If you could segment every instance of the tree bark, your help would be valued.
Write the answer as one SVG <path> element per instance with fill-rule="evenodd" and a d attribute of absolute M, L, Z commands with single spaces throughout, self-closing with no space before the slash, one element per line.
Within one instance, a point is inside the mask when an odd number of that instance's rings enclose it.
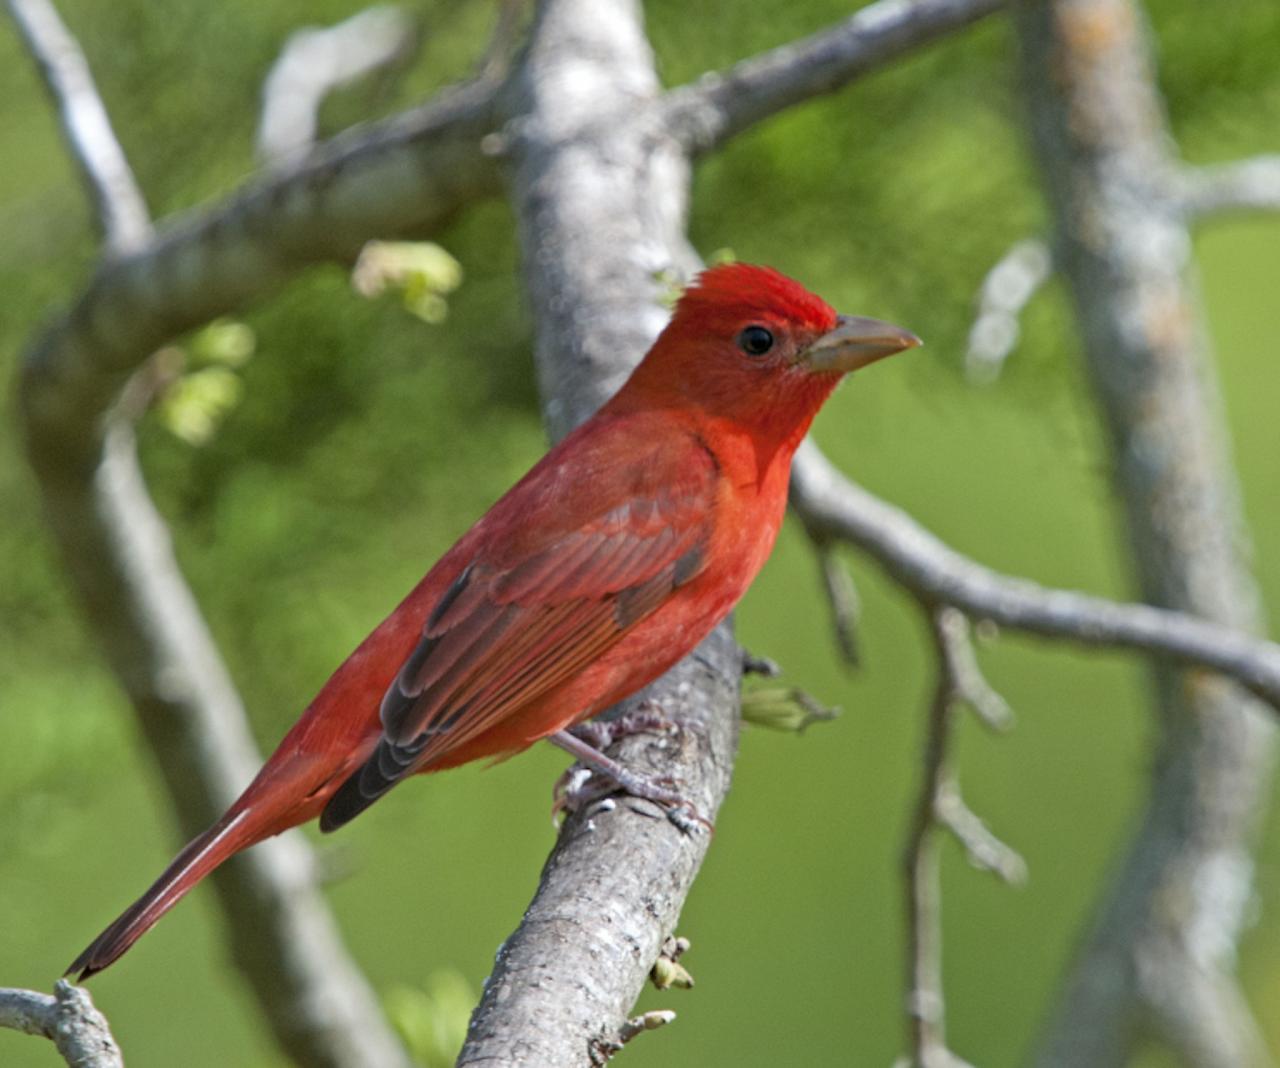
<path fill-rule="evenodd" d="M 1114 485 L 1123 510 L 1133 564 L 1143 599 L 1250 632 L 1261 626 L 1258 592 L 1249 572 L 1244 524 L 1190 259 L 1191 243 L 1173 188 L 1176 161 L 1157 89 L 1142 14 L 1129 0 L 1023 0 L 1017 22 L 1035 149 L 1053 213 L 1055 256 L 1073 297 L 1088 372 L 1111 443 Z M 1148 803 L 1034 1060 L 1042 1068 L 1109 1068 L 1125 1064 L 1142 1038 L 1157 1036 L 1192 1065 L 1226 1067 L 1269 1063 L 1230 972 L 1252 881 L 1251 843 L 1270 774 L 1272 730 L 1253 699 L 1220 678 L 1158 664 L 1154 673 L 1159 740 Z"/>

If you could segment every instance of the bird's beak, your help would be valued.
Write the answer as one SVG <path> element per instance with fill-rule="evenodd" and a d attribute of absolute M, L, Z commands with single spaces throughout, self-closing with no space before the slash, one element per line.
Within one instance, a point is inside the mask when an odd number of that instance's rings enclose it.
<path fill-rule="evenodd" d="M 887 356 L 922 345 L 921 340 L 913 333 L 895 325 L 871 318 L 843 315 L 838 317 L 836 328 L 822 335 L 800 354 L 800 360 L 812 370 L 844 373 L 858 369 Z"/>

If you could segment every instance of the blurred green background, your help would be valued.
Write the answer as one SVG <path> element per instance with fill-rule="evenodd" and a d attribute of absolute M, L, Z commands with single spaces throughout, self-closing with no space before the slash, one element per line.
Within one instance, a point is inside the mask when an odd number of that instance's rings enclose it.
<path fill-rule="evenodd" d="M 814 432 L 836 462 L 962 550 L 1009 573 L 1119 596 L 1128 590 L 1100 444 L 1061 290 L 1053 286 L 1030 307 L 1023 343 L 994 387 L 969 386 L 960 361 L 981 275 L 1013 241 L 1041 228 L 1044 212 L 1027 158 L 1008 28 L 998 19 L 743 137 L 698 170 L 691 234 L 704 255 L 722 247 L 796 275 L 843 309 L 899 320 L 927 338 L 925 350 L 858 376 L 826 409 Z M 361 299 L 339 267 L 315 269 L 245 314 L 257 351 L 237 374 L 244 396 L 209 442 L 193 447 L 150 416 L 141 430 L 145 461 L 186 567 L 250 707 L 260 744 L 271 746 L 338 662 L 450 543 L 543 449 L 511 216 L 497 201 L 470 212 L 439 238 L 466 272 L 439 327 L 409 316 L 394 298 Z M 627 1065 L 889 1064 L 902 1043 L 899 863 L 930 675 L 919 613 L 863 559 L 849 557 L 865 602 L 862 670 L 839 667 L 813 558 L 791 524 L 738 616 L 743 641 L 846 714 L 798 738 L 748 730 L 713 848 L 683 916 L 696 990 L 645 994 L 642 1008 L 675 1008 L 680 1020 L 627 1049 Z M 9 406 L 0 432 L 0 880 L 0 984 L 47 990 L 77 950 L 155 877 L 176 847 L 163 793 L 121 695 L 84 630 L 44 531 Z M 970 870 L 950 843 L 944 856 L 946 967 L 953 1048 L 983 1068 L 1011 1067 L 1027 1047 L 1140 798 L 1150 754 L 1142 664 L 1121 655 L 1086 655 L 1005 635 L 981 652 L 990 676 L 1021 715 L 1016 732 L 997 739 L 966 723 L 959 755 L 971 803 L 1030 862 L 1030 884 L 1016 892 Z M 478 988 L 498 944 L 520 918 L 552 840 L 548 792 L 565 758 L 545 746 L 490 770 L 467 769 L 406 785 L 323 848 L 343 874 L 328 891 L 352 949 L 381 993 L 423 985 L 442 968 Z M 64 1 L 154 213 L 163 216 L 227 192 L 250 170 L 261 80 L 301 11 L 283 0 Z M 0 31 L 0 373 L 9 382 L 30 331 L 83 281 L 95 254 L 87 210 L 30 64 L 6 24 Z M 134 1068 L 281 1063 L 227 959 L 212 893 L 201 889 L 92 988 Z M 1274 409 L 1280 390 L 1280 219 L 1218 223 L 1197 239 L 1198 257 L 1264 589 L 1273 615 L 1280 611 L 1280 461 Z M 1163 0 L 1150 6 L 1173 124 L 1185 156 L 1201 163 L 1280 148 L 1280 6 L 1272 0 Z M 828 24 L 849 10 L 835 0 L 763 0 L 755 5 L 655 0 L 645 10 L 668 85 Z M 428 26 L 421 54 L 403 80 L 344 90 L 324 107 L 325 129 L 405 106 L 466 71 L 488 32 L 486 3 L 415 4 Z M 1273 1049 L 1280 1049 L 1280 837 L 1273 824 L 1259 855 L 1257 908 L 1241 949 L 1241 972 Z M 49 1044 L 0 1030 L 0 1064 L 56 1065 Z M 305 6 L 308 21 L 336 22 L 361 4 L 331 0 Z"/>

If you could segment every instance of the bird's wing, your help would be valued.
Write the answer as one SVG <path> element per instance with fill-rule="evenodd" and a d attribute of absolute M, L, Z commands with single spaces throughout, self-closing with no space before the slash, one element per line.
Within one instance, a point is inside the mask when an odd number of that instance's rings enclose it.
<path fill-rule="evenodd" d="M 584 441 L 563 462 L 539 466 L 482 520 L 493 531 L 429 612 L 420 639 L 387 690 L 379 710 L 384 733 L 370 759 L 329 799 L 320 824 L 329 831 L 347 822 L 412 771 L 473 738 L 584 669 L 705 566 L 718 469 L 714 456 L 695 438 L 682 435 L 675 440 L 634 440 L 624 449 L 613 436 L 599 449 Z"/>

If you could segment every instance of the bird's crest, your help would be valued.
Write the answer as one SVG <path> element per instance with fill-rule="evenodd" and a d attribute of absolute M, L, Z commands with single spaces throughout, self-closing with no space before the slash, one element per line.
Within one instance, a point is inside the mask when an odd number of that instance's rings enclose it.
<path fill-rule="evenodd" d="M 808 326 L 820 331 L 835 325 L 836 313 L 831 306 L 796 282 L 772 268 L 744 263 L 729 263 L 715 266 L 701 273 L 687 289 L 677 304 L 676 319 L 701 322 L 726 316 L 761 315 Z"/>

